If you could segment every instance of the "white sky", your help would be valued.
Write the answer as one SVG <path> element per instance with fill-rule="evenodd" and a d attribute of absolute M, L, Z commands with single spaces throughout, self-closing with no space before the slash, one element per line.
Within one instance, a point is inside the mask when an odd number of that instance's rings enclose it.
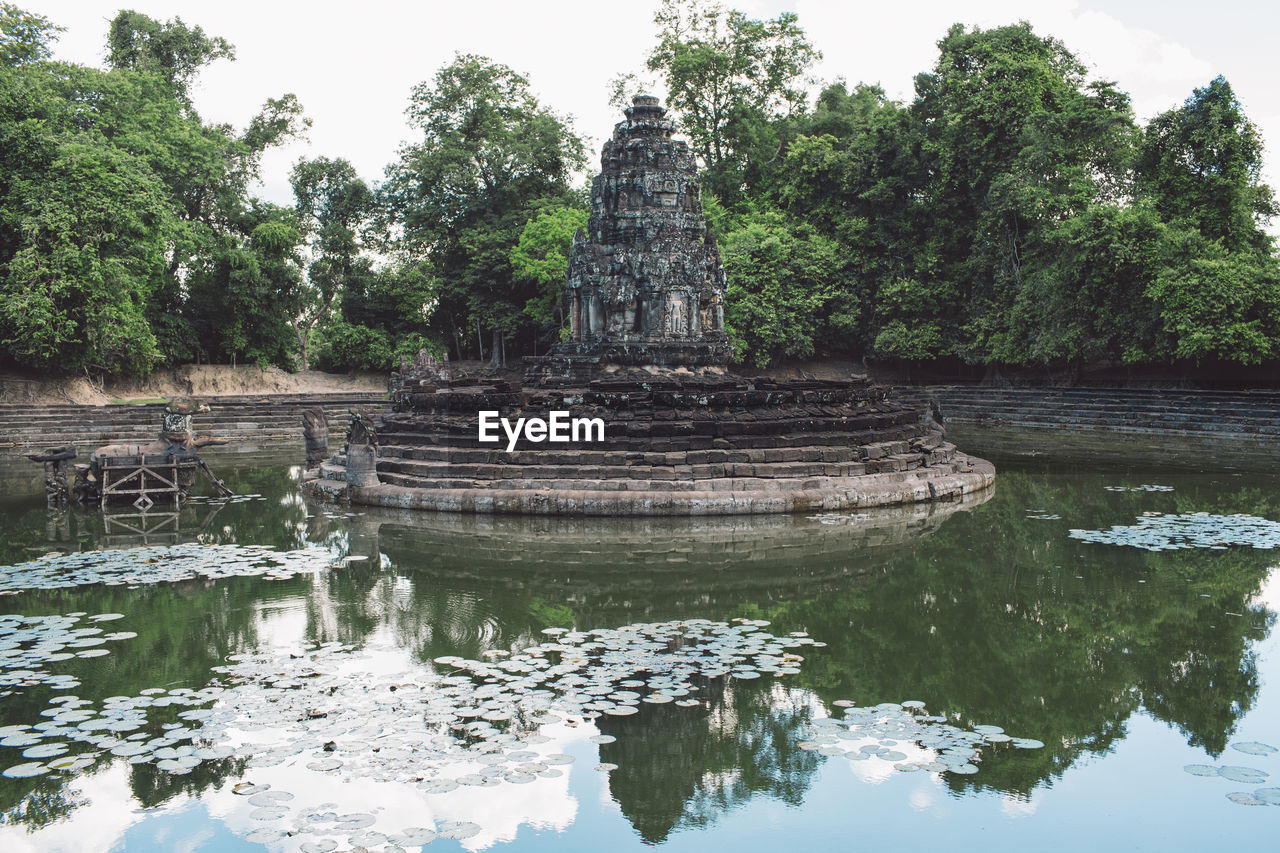
<path fill-rule="evenodd" d="M 458 52 L 483 54 L 526 75 L 543 103 L 573 118 L 577 131 L 588 138 L 595 165 L 600 144 L 619 117 L 608 107 L 608 81 L 620 72 L 639 71 L 656 34 L 651 18 L 659 0 L 469 0 L 465 2 L 335 2 L 136 0 L 129 4 L 91 0 L 10 0 L 67 28 L 54 51 L 57 59 L 101 66 L 108 22 L 122 6 L 165 20 L 176 16 L 236 45 L 236 62 L 219 61 L 205 70 L 193 94 L 204 120 L 243 126 L 267 98 L 295 92 L 314 123 L 308 138 L 264 157 L 262 196 L 284 205 L 293 202 L 286 178 L 291 164 L 303 156 L 345 157 L 371 182 L 379 179 L 401 143 L 413 137 L 403 115 L 412 86 L 431 77 Z M 879 82 L 893 98 L 911 99 L 913 75 L 932 68 L 937 42 L 953 22 L 990 27 L 1028 19 L 1039 33 L 1056 35 L 1090 67 L 1094 77 L 1116 80 L 1131 95 L 1140 120 L 1177 105 L 1219 73 L 1227 77 L 1250 117 L 1280 154 L 1280 89 L 1274 82 L 1275 37 L 1280 34 L 1280 8 L 1246 0 L 1220 0 L 1212 4 L 1146 0 L 916 0 L 909 2 L 835 2 L 831 0 L 741 0 L 727 3 L 760 18 L 791 10 L 825 58 L 815 72 L 820 81 Z M 1280 172 L 1269 160 L 1266 177 L 1274 187 Z"/>

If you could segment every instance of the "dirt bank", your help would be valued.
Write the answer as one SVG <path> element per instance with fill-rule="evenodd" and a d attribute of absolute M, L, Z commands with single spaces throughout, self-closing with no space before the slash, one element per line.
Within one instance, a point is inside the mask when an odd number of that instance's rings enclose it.
<path fill-rule="evenodd" d="M 58 404 L 67 403 L 98 406 L 113 403 L 166 399 L 173 396 L 214 397 L 228 395 L 351 393 L 386 391 L 388 376 L 380 373 L 330 374 L 314 371 L 289 373 L 273 367 L 262 369 L 255 366 L 187 365 L 175 369 L 158 371 L 146 380 L 124 380 L 100 385 L 85 378 L 43 380 L 0 374 L 0 403 Z"/>

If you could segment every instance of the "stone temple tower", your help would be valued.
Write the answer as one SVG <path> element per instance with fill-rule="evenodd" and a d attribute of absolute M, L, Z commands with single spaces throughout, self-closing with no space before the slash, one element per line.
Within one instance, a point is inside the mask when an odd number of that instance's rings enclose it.
<path fill-rule="evenodd" d="M 551 355 L 530 364 L 530 378 L 583 378 L 594 366 L 615 365 L 673 367 L 719 366 L 727 364 L 733 351 L 724 328 L 725 275 L 718 249 L 706 230 L 695 159 L 686 142 L 674 138 L 675 126 L 654 96 L 637 95 L 603 148 L 601 172 L 593 180 L 591 195 L 592 211 L 586 232 L 577 231 L 569 258 L 566 299 L 571 320 L 571 340 L 556 347 Z"/>

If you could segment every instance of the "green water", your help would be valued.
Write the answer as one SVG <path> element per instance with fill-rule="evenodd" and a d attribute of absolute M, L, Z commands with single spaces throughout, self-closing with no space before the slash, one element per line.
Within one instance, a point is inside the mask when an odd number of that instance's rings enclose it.
<path fill-rule="evenodd" d="M 243 778 L 295 793 L 295 803 L 372 814 L 381 833 L 466 819 L 480 830 L 465 842 L 440 838 L 425 849 L 557 850 L 880 849 L 918 845 L 962 850 L 1216 848 L 1232 843 L 1269 850 L 1280 827 L 1280 808 L 1236 805 L 1226 794 L 1280 784 L 1280 754 L 1254 756 L 1229 747 L 1244 740 L 1280 746 L 1280 653 L 1273 629 L 1280 602 L 1280 551 L 1239 547 L 1151 552 L 1072 540 L 1067 531 L 1132 524 L 1146 513 L 1240 513 L 1280 521 L 1280 483 L 1263 462 L 1202 454 L 1173 465 L 1131 446 L 1122 460 L 1075 445 L 1071 456 L 1002 456 L 977 438 L 1000 472 L 995 492 L 963 504 L 868 513 L 863 517 L 585 521 L 406 514 L 309 503 L 296 490 L 297 460 L 221 456 L 215 466 L 238 494 L 261 496 L 231 504 L 195 503 L 176 514 L 111 515 L 77 509 L 51 516 L 25 483 L 0 503 L 0 564 L 16 565 L 48 553 L 187 542 L 261 544 L 285 551 L 316 545 L 341 556 L 369 557 L 279 580 L 256 576 L 25 590 L 0 599 L 0 611 L 24 615 L 121 613 L 109 630 L 137 632 L 100 657 L 50 662 L 48 670 L 80 679 L 70 694 L 95 702 L 152 688 L 204 687 L 231 655 L 340 641 L 365 654 L 351 679 L 430 671 L 442 655 L 479 660 L 488 649 L 519 650 L 544 640 L 544 627 L 615 628 L 638 621 L 764 619 L 776 636 L 802 631 L 826 646 L 803 649 L 799 674 L 733 682 L 710 692 L 698 708 L 643 704 L 638 714 L 546 728 L 554 748 L 577 759 L 561 777 L 429 795 L 416 783 L 314 775 L 288 766 L 256 768 L 238 756 L 205 761 L 183 776 L 88 749 L 91 763 L 76 772 L 0 780 L 0 850 L 264 850 L 244 837 L 262 824 L 232 787 Z M 976 775 L 896 771 L 887 762 L 855 761 L 802 748 L 811 720 L 840 714 L 837 699 L 863 705 L 919 699 L 957 725 L 990 724 L 1046 744 L 1040 750 L 987 749 Z M 37 684 L 0 697 L 0 727 L 37 723 L 59 692 Z M 1239 765 L 1271 774 L 1260 784 L 1184 773 L 1186 764 Z M 297 850 L 326 836 L 351 849 L 346 837 L 298 834 L 265 849 Z M 0 747 L 0 768 L 23 763 L 20 747 Z M 173 709 L 156 709 L 147 726 L 181 722 Z M 1172 491 L 1111 491 L 1145 484 L 1171 487 Z M 618 738 L 605 745 L 588 739 L 602 732 Z"/>

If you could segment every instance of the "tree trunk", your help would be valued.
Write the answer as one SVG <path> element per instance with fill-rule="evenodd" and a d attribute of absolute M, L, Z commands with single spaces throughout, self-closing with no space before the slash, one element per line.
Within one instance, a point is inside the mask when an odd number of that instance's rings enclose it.
<path fill-rule="evenodd" d="M 461 362 L 463 358 L 460 339 L 456 323 L 452 315 L 450 315 L 449 321 L 455 345 L 456 357 L 457 361 Z"/>
<path fill-rule="evenodd" d="M 482 363 L 484 359 L 483 345 L 483 341 L 480 323 L 477 319 L 477 337 L 479 352 L 479 359 Z"/>
<path fill-rule="evenodd" d="M 502 345 L 501 332 L 495 327 L 492 333 L 493 337 L 492 342 L 492 355 L 491 366 L 496 369 L 502 366 Z"/>
<path fill-rule="evenodd" d="M 303 327 L 295 327 L 295 332 L 297 336 L 300 350 L 301 368 L 304 371 L 309 370 L 308 345 L 309 333 L 310 329 L 308 327 L 304 333 Z"/>

